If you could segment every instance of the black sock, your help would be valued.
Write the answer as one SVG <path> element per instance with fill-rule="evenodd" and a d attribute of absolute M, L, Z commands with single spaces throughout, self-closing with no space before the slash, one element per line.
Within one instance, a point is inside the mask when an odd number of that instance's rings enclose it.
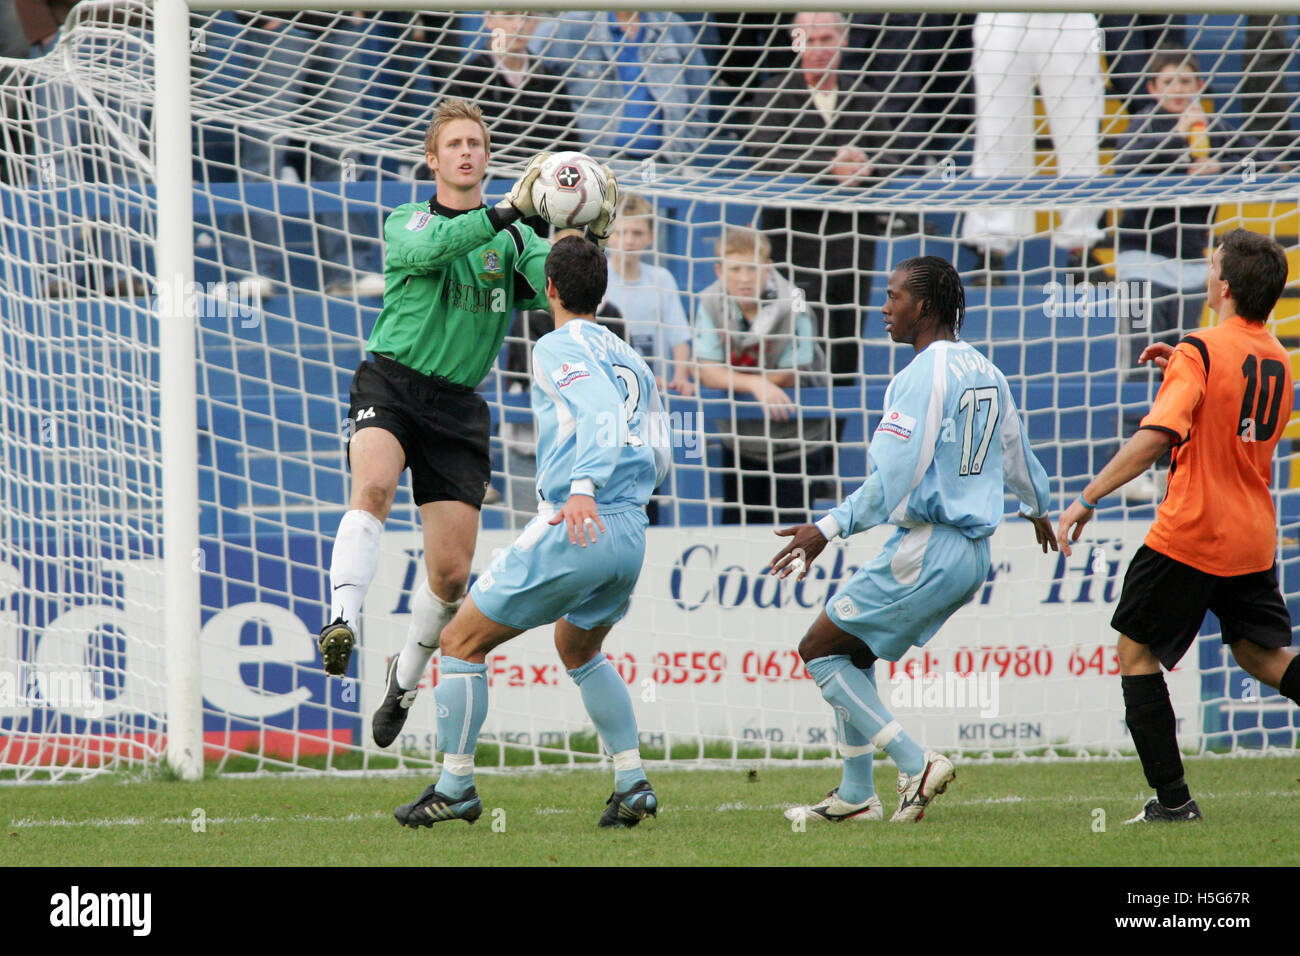
<path fill-rule="evenodd" d="M 1279 692 L 1300 706 L 1300 655 L 1292 658 L 1279 683 Z"/>
<path fill-rule="evenodd" d="M 1122 676 L 1121 681 L 1126 711 L 1126 721 L 1144 770 L 1147 781 L 1154 788 L 1162 805 L 1171 808 L 1180 807 L 1190 799 L 1190 793 L 1184 779 L 1184 772 L 1176 737 L 1176 721 L 1162 672 L 1151 674 Z"/>

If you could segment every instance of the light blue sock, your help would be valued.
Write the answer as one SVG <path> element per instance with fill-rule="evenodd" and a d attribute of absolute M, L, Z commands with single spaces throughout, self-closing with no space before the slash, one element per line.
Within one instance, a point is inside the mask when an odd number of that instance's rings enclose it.
<path fill-rule="evenodd" d="M 599 653 L 581 667 L 567 671 L 579 688 L 583 703 L 606 750 L 615 757 L 615 791 L 624 792 L 647 777 L 640 765 L 637 725 L 627 686 L 604 654 Z"/>
<path fill-rule="evenodd" d="M 873 682 L 860 670 L 852 666 L 848 655 L 831 655 L 808 662 L 807 669 L 818 685 L 824 698 L 844 719 L 878 748 L 886 751 L 904 774 L 917 774 L 925 767 L 924 752 L 902 729 L 882 703 Z"/>
<path fill-rule="evenodd" d="M 873 775 L 873 747 L 869 739 L 846 721 L 837 713 L 837 730 L 839 738 L 839 750 L 843 760 L 843 770 L 838 792 L 841 799 L 851 804 L 862 804 L 875 794 Z M 863 671 L 874 687 L 874 668 Z"/>
<path fill-rule="evenodd" d="M 474 785 L 473 760 L 479 733 L 486 717 L 488 705 L 487 682 L 487 665 L 472 663 L 443 655 L 439 664 L 439 680 L 435 693 L 438 748 L 443 754 L 443 770 L 437 782 L 437 792 L 452 798 L 460 797 Z"/>

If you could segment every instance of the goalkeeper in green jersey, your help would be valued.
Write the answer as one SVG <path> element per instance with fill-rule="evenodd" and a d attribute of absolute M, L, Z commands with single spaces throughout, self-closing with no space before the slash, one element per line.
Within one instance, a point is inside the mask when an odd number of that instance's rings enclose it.
<path fill-rule="evenodd" d="M 419 510 L 428 575 L 413 594 L 411 624 L 403 651 L 389 663 L 386 700 L 374 717 L 374 738 L 383 747 L 395 739 L 444 625 L 451 619 L 466 590 L 477 533 L 479 512 L 490 477 L 488 408 L 475 389 L 496 361 L 514 310 L 546 308 L 544 264 L 551 246 L 520 220 L 535 214 L 530 192 L 546 153 L 535 157 L 507 197 L 490 208 L 482 202 L 482 186 L 490 156 L 489 132 L 478 107 L 460 99 L 441 100 L 425 139 L 426 161 L 437 183 L 434 199 L 401 205 L 385 220 L 385 300 L 366 348 L 373 356 L 360 364 L 350 388 L 350 418 L 355 428 L 347 450 L 352 477 L 349 505 L 335 536 L 331 567 L 332 608 L 318 641 L 327 674 L 347 673 L 361 606 L 378 564 L 379 538 L 403 470 L 410 468 L 412 497 Z M 589 238 L 603 245 L 613 223 L 616 184 L 599 216 L 588 228 Z"/>

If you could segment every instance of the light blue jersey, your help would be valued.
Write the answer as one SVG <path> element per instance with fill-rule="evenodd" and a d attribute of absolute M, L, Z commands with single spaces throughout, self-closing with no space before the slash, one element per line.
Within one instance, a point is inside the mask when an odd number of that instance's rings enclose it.
<path fill-rule="evenodd" d="M 1031 449 L 1005 377 L 991 362 L 967 343 L 939 340 L 926 347 L 894 378 L 886 392 L 884 413 L 868 451 L 872 471 L 863 485 L 817 524 L 828 538 L 837 533 L 845 537 L 886 522 L 904 528 L 935 524 L 951 526 L 972 540 L 989 537 L 1002 519 L 1004 484 L 1023 504 L 1022 513 L 1036 518 L 1046 514 L 1050 505 L 1048 476 Z"/>
<path fill-rule="evenodd" d="M 893 379 L 886 393 L 884 414 L 870 445 L 871 474 L 860 488 L 816 524 L 825 536 L 849 535 L 887 522 L 898 527 L 879 554 L 863 567 L 829 600 L 825 614 L 842 630 L 862 640 L 877 657 L 896 662 L 912 647 L 925 645 L 949 617 L 970 600 L 986 578 L 990 564 L 988 539 L 1003 517 L 1003 484 L 1022 501 L 1022 514 L 1044 517 L 1050 505 L 1047 474 L 1032 452 L 1004 376 L 992 363 L 966 343 L 940 340 L 928 345 Z"/>
<path fill-rule="evenodd" d="M 585 320 L 573 320 L 538 340 L 532 354 L 532 406 L 538 428 L 537 471 L 539 498 L 558 507 L 574 493 L 593 495 L 601 514 L 644 507 L 666 476 L 671 459 L 671 442 L 663 406 L 651 369 L 631 347 L 601 325 Z"/>
<path fill-rule="evenodd" d="M 543 337 L 534 346 L 532 401 L 538 432 L 538 513 L 509 548 L 500 552 L 470 590 L 473 601 L 484 615 L 511 628 L 525 630 L 564 618 L 586 631 L 612 625 L 624 616 L 644 560 L 646 516 L 644 506 L 667 473 L 671 455 L 670 434 L 652 372 L 631 347 L 603 327 L 587 320 L 573 320 Z M 571 543 L 565 522 L 551 524 L 554 515 L 572 493 L 594 495 L 605 528 L 587 548 Z"/>

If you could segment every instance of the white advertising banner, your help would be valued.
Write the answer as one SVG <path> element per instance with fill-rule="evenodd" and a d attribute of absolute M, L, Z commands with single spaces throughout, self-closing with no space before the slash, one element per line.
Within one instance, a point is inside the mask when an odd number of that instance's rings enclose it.
<path fill-rule="evenodd" d="M 988 583 L 927 644 L 894 663 L 877 664 L 877 683 L 882 699 L 912 736 L 927 747 L 993 752 L 1050 746 L 1129 749 L 1111 618 L 1129 560 L 1147 531 L 1148 523 L 1094 521 L 1070 558 L 1040 552 L 1028 521 L 1008 520 L 991 539 L 992 566 Z M 892 529 L 882 528 L 828 546 L 802 583 L 776 580 L 765 569 L 782 544 L 769 529 L 650 528 L 646 562 L 626 618 L 612 630 L 605 648 L 629 687 L 644 743 L 662 746 L 668 739 L 711 737 L 800 749 L 833 747 L 835 721 L 795 650 L 831 593 L 877 552 Z M 563 732 L 591 730 L 577 690 L 559 662 L 550 626 L 528 632 L 489 655 L 490 705 L 484 736 L 527 745 L 558 743 Z M 420 536 L 385 534 L 381 563 L 363 613 L 362 714 L 369 743 L 369 717 L 382 698 L 385 663 L 406 639 L 411 588 L 424 572 Z M 1195 652 L 1167 677 L 1183 743 L 1196 743 L 1201 693 Z M 436 739 L 431 683 L 436 680 L 435 656 L 399 746 L 427 753 Z M 482 532 L 472 568 L 477 575 L 517 532 Z"/>

